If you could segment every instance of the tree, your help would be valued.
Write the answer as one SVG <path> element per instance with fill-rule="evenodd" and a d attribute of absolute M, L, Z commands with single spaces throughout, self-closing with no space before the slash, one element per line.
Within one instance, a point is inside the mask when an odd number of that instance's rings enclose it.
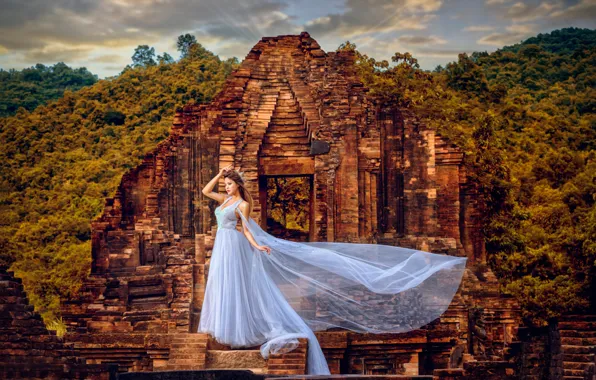
<path fill-rule="evenodd" d="M 158 55 L 157 58 L 159 64 L 169 64 L 174 63 L 174 61 L 173 57 L 166 52 L 165 51 L 163 55 Z"/>
<path fill-rule="evenodd" d="M 543 49 L 538 45 L 534 44 L 528 44 L 530 45 L 526 45 L 520 49 L 519 53 L 523 56 L 525 56 L 529 58 L 535 58 L 540 57 L 540 55 L 544 53 Z"/>
<path fill-rule="evenodd" d="M 215 56 L 214 55 L 214 54 L 205 48 L 199 43 L 198 42 L 192 45 L 191 45 L 186 56 L 186 58 L 193 60 L 197 60 L 208 59 Z"/>
<path fill-rule="evenodd" d="M 480 59 L 490 56 L 489 55 L 486 51 L 483 52 L 473 52 L 470 57 L 471 60 L 475 63 L 479 63 Z"/>
<path fill-rule="evenodd" d="M 197 42 L 196 38 L 192 35 L 187 33 L 187 34 L 179 36 L 177 42 L 177 49 L 181 54 L 181 58 L 187 57 L 187 56 L 190 51 L 191 46 L 197 44 Z"/>
<path fill-rule="evenodd" d="M 477 64 L 465 53 L 460 53 L 458 56 L 458 63 L 453 62 L 446 65 L 446 70 L 448 81 L 448 85 L 456 90 L 460 90 L 472 93 L 478 96 L 484 96 L 488 90 L 488 83 L 481 66 Z"/>
<path fill-rule="evenodd" d="M 340 44 L 336 50 L 337 52 L 342 51 L 356 51 L 356 44 L 349 41 L 347 41 L 341 44 Z"/>
<path fill-rule="evenodd" d="M 132 59 L 134 67 L 143 67 L 152 66 L 156 65 L 155 56 L 155 50 L 152 46 L 150 49 L 148 45 L 139 45 L 135 50 Z"/>
<path fill-rule="evenodd" d="M 403 53 L 396 52 L 392 57 L 392 62 L 396 62 L 398 66 L 401 65 L 408 68 L 409 69 L 416 68 L 414 69 L 419 69 L 419 65 L 417 59 L 413 57 L 411 53 L 407 52 L 402 54 Z"/>

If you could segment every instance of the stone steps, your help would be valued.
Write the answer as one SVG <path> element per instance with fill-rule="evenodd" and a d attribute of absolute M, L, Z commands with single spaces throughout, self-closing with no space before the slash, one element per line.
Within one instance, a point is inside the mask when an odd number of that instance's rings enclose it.
<path fill-rule="evenodd" d="M 568 369 L 564 369 L 563 374 L 563 379 L 567 380 L 577 378 L 581 379 L 585 379 L 584 375 L 585 371 L 584 370 L 574 369 L 572 370 Z"/>
<path fill-rule="evenodd" d="M 596 361 L 596 316 L 592 315 L 578 315 L 576 316 L 564 316 L 559 323 L 559 331 L 561 338 L 561 349 L 563 360 L 563 379 L 570 380 L 584 379 L 590 368 L 594 368 Z"/>
<path fill-rule="evenodd" d="M 305 131 L 304 124 L 276 124 L 269 126 L 269 131 L 274 133 L 282 137 L 290 136 L 294 136 Z"/>
<path fill-rule="evenodd" d="M 298 104 L 295 98 L 290 98 L 292 99 L 279 99 L 279 101 L 278 102 L 280 107 L 294 107 L 298 105 Z"/>
<path fill-rule="evenodd" d="M 267 156 L 272 157 L 305 157 L 309 155 L 310 151 L 310 146 L 301 146 L 285 147 L 267 144 L 263 144 L 263 151 L 267 151 Z"/>
<path fill-rule="evenodd" d="M 273 123 L 277 123 L 277 122 L 281 123 L 302 120 L 301 113 L 297 110 L 283 111 L 276 107 L 271 117 L 271 122 Z"/>
<path fill-rule="evenodd" d="M 305 129 L 305 123 L 300 105 L 288 84 L 281 82 L 279 85 L 279 95 L 274 109 L 271 116 L 265 135 L 262 140 L 261 151 L 262 156 L 276 157 L 280 156 L 287 157 L 301 157 L 308 156 L 310 152 L 310 146 L 308 136 Z"/>
<path fill-rule="evenodd" d="M 596 331 L 589 331 L 567 330 L 559 330 L 560 335 L 561 337 L 572 338 L 596 338 Z"/>
<path fill-rule="evenodd" d="M 594 355 L 591 355 L 591 359 L 588 360 L 590 361 L 575 362 L 577 361 L 570 362 L 572 361 L 565 361 L 563 362 L 564 368 L 572 369 L 576 369 L 585 371 L 587 369 L 594 363 L 593 358 L 594 360 Z"/>
<path fill-rule="evenodd" d="M 569 321 L 565 322 L 560 322 L 559 325 L 559 329 L 562 330 L 572 330 L 581 331 L 596 332 L 596 321 L 580 321 L 576 322 L 572 321 Z"/>
<path fill-rule="evenodd" d="M 560 323 L 566 322 L 569 321 L 579 321 L 583 322 L 596 321 L 596 314 L 580 315 L 568 314 L 570 315 L 565 315 L 560 317 Z"/>
<path fill-rule="evenodd" d="M 563 354 L 588 354 L 592 351 L 590 346 L 584 346 L 564 345 L 563 344 L 562 349 Z"/>
<path fill-rule="evenodd" d="M 209 338 L 208 334 L 194 333 L 188 333 L 184 334 L 173 335 L 171 339 L 169 359 L 164 369 L 169 371 L 180 370 L 196 370 L 205 369 L 207 346 Z"/>
<path fill-rule="evenodd" d="M 282 114 L 289 113 L 294 113 L 298 114 L 298 105 L 295 100 L 294 98 L 288 99 L 286 99 L 280 98 L 277 103 L 277 104 L 274 115 L 278 113 Z M 287 102 L 291 102 L 294 104 L 287 105 L 289 104 L 285 104 Z M 283 105 L 282 103 L 283 101 L 284 103 Z"/>
<path fill-rule="evenodd" d="M 288 137 L 274 136 L 266 135 L 263 140 L 263 145 L 270 144 L 280 144 L 284 146 L 289 146 L 293 144 L 305 144 L 308 148 L 308 138 L 305 136 L 298 136 Z"/>
<path fill-rule="evenodd" d="M 577 337 L 561 337 L 561 344 L 564 345 L 587 346 L 596 346 L 596 337 L 586 337 L 581 336 Z"/>

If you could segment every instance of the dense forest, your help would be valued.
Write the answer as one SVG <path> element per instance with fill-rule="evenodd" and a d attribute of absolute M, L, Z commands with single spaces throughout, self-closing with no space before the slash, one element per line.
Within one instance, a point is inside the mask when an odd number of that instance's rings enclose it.
<path fill-rule="evenodd" d="M 83 279 L 90 272 L 90 221 L 102 213 L 105 197 L 114 195 L 123 174 L 140 163 L 143 157 L 168 135 L 176 108 L 188 104 L 209 101 L 223 86 L 225 79 L 238 64 L 236 59 L 222 60 L 202 47 L 191 35 L 179 36 L 180 61 L 175 62 L 166 54 L 156 60 L 154 50 L 142 45 L 135 50 L 132 63 L 119 75 L 76 91 L 66 90 L 60 99 L 41 105 L 31 112 L 20 106 L 15 115 L 0 119 L 0 187 L 2 191 L 0 195 L 0 264 L 10 264 L 16 275 L 22 279 L 30 301 L 42 315 L 47 324 L 54 326 L 59 314 L 59 299 L 76 293 Z"/>
<path fill-rule="evenodd" d="M 431 71 L 421 70 L 415 57 L 408 53 L 395 53 L 390 62 L 380 61 L 361 53 L 348 41 L 337 49 L 356 52 L 359 75 L 379 102 L 394 101 L 415 111 L 426 123 L 466 151 L 466 163 L 479 189 L 486 212 L 485 234 L 490 265 L 502 282 L 502 290 L 518 298 L 527 321 L 538 325 L 559 314 L 589 308 L 589 295 L 595 292 L 596 226 L 596 191 L 595 134 L 596 30 L 568 28 L 537 36 L 491 53 L 460 54 L 457 61 Z M 236 58 L 223 61 L 197 43 L 193 36 L 185 35 L 177 39 L 182 58 L 175 62 L 168 54 L 156 57 L 153 49 L 143 44 L 136 49 L 130 65 L 118 76 L 90 83 L 82 80 L 73 84 L 84 86 L 76 91 L 39 66 L 41 80 L 35 85 L 45 93 L 35 99 L 41 103 L 35 109 L 0 98 L 7 116 L 0 119 L 0 181 L 1 185 L 0 264 L 9 265 L 23 280 L 30 299 L 47 323 L 54 326 L 59 314 L 59 299 L 74 294 L 90 268 L 90 221 L 101 213 L 105 197 L 113 195 L 123 174 L 167 136 L 176 107 L 191 103 L 208 102 L 222 87 L 225 79 L 238 64 Z M 1 76 L 0 86 L 12 88 L 23 99 L 32 77 L 14 71 L 8 76 Z M 63 95 L 52 101 L 52 88 Z M 88 80 L 86 69 L 75 71 Z"/>
<path fill-rule="evenodd" d="M 13 69 L 6 71 L 0 68 L 0 117 L 10 116 L 15 114 L 18 108 L 22 107 L 28 111 L 32 111 L 40 105 L 45 104 L 49 101 L 59 99 L 66 90 L 77 91 L 83 87 L 92 85 L 98 81 L 98 77 L 90 72 L 85 68 L 72 69 L 62 62 L 48 67 L 42 64 L 38 64 L 33 67 L 24 69 L 20 71 Z"/>

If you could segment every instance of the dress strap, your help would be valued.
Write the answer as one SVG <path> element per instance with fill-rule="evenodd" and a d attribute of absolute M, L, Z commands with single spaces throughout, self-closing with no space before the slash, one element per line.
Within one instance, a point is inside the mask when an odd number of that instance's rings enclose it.
<path fill-rule="evenodd" d="M 219 207 L 221 207 L 225 204 L 226 204 L 228 200 L 232 198 L 231 196 L 228 196 L 224 201 Z"/>
<path fill-rule="evenodd" d="M 230 206 L 228 207 L 232 208 L 232 209 L 234 213 L 234 210 L 238 208 L 239 204 L 241 203 L 243 199 L 239 199 Z M 238 212 L 241 214 L 241 211 Z"/>
<path fill-rule="evenodd" d="M 235 209 L 237 208 L 239 204 L 242 200 L 243 199 L 240 199 L 238 200 L 229 206 L 230 208 Z"/>
<path fill-rule="evenodd" d="M 232 208 L 232 209 L 236 208 L 240 201 L 242 201 L 242 199 L 240 199 L 236 201 L 230 206 L 224 208 L 227 210 L 228 208 Z M 230 196 L 219 206 L 217 206 L 221 209 L 224 205 L 232 196 Z"/>

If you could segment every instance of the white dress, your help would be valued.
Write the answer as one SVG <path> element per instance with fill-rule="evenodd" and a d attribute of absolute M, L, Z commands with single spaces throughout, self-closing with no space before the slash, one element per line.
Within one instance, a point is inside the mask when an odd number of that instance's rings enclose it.
<path fill-rule="evenodd" d="M 270 255 L 253 247 L 244 234 L 236 229 L 238 218 L 235 211 L 242 199 L 227 205 L 230 196 L 215 211 L 218 227 L 211 258 L 198 332 L 209 333 L 219 342 L 235 347 L 259 346 L 264 359 L 271 353 L 289 352 L 297 346 L 297 337 L 308 338 L 308 374 L 329 374 L 327 363 L 313 331 L 340 328 L 366 333 L 404 332 L 419 328 L 437 318 L 445 311 L 458 288 L 467 259 L 378 244 L 319 242 L 300 243 L 277 238 L 262 230 L 252 218 L 246 219 L 238 208 L 238 214 L 259 245 L 271 246 Z"/>

